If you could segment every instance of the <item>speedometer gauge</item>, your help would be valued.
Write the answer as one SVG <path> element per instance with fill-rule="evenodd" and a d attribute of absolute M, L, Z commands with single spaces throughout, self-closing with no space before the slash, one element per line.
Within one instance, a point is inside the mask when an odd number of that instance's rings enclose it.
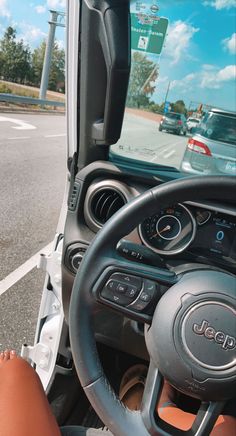
<path fill-rule="evenodd" d="M 144 244 L 154 251 L 160 254 L 169 255 L 177 254 L 185 250 L 194 239 L 196 231 L 196 223 L 194 218 L 190 211 L 182 204 L 175 205 L 176 206 L 161 210 L 159 214 L 154 215 L 146 219 L 139 227 L 140 236 Z"/>

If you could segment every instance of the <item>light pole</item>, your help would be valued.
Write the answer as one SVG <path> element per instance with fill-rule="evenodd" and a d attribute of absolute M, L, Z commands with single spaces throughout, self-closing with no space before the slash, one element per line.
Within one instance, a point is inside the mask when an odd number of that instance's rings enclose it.
<path fill-rule="evenodd" d="M 169 81 L 166 93 L 164 103 L 164 108 L 168 97 L 170 87 L 171 81 Z"/>
<path fill-rule="evenodd" d="M 40 89 L 39 96 L 40 99 L 45 99 L 48 86 L 50 68 L 52 55 L 53 45 L 54 47 L 55 31 L 57 26 L 61 27 L 65 27 L 65 24 L 61 21 L 65 18 L 65 13 L 63 12 L 59 12 L 54 10 L 50 10 L 51 16 L 49 22 L 49 31 L 46 46 L 43 68 L 42 72 Z M 59 19 L 60 21 L 57 20 Z"/>

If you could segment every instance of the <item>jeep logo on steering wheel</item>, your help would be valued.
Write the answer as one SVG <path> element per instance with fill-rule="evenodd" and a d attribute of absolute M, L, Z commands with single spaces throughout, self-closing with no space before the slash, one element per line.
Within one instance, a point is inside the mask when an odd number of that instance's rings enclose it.
<path fill-rule="evenodd" d="M 218 344 L 225 350 L 233 350 L 236 346 L 236 338 L 227 334 L 226 334 L 222 331 L 217 331 L 214 327 L 210 326 L 208 321 L 207 320 L 203 320 L 201 324 L 194 323 L 193 326 L 193 330 L 195 334 L 205 336 L 207 339 L 212 340 Z"/>

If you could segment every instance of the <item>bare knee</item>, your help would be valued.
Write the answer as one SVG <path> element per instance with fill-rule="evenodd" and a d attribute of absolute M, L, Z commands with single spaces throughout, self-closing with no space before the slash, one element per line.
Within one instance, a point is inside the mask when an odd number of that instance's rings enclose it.
<path fill-rule="evenodd" d="M 29 363 L 20 357 L 16 357 L 16 358 L 7 361 L 0 369 L 0 382 L 1 384 L 6 383 L 6 381 L 10 382 L 12 384 L 17 384 L 27 379 L 28 381 L 31 380 L 37 383 L 39 382 L 38 376 L 37 375 L 33 368 L 31 367 Z"/>

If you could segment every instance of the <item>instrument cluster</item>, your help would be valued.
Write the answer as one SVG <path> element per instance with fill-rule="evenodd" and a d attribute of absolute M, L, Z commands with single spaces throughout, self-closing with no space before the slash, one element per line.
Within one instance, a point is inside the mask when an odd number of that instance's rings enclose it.
<path fill-rule="evenodd" d="M 223 213 L 213 208 L 207 209 L 202 207 L 185 204 L 179 204 L 163 209 L 158 213 L 146 219 L 139 227 L 140 238 L 144 244 L 158 254 L 166 256 L 172 256 L 187 250 L 197 255 L 210 257 L 208 256 L 236 260 L 236 216 L 235 211 Z"/>

